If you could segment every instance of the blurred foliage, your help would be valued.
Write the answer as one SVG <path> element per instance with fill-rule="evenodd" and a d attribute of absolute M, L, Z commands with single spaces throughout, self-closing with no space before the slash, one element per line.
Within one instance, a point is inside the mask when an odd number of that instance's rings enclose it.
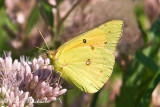
<path fill-rule="evenodd" d="M 14 31 L 15 31 L 16 27 L 17 26 L 13 25 L 7 16 L 5 12 L 5 9 L 3 8 L 1 8 L 0 11 L 1 18 L 0 23 L 0 30 L 1 34 L 0 39 L 0 54 L 4 53 L 3 52 L 3 50 L 12 50 L 14 49 L 10 49 L 8 46 L 4 46 L 4 45 L 7 39 L 8 41 L 10 39 L 7 33 L 3 30 L 5 24 L 7 26 Z"/>
<path fill-rule="evenodd" d="M 0 0 L 0 8 L 4 6 L 4 0 Z"/>
<path fill-rule="evenodd" d="M 134 11 L 137 21 L 138 26 L 143 40 L 143 45 L 138 48 L 132 55 L 132 59 L 125 67 L 125 69 L 122 69 L 119 63 L 115 63 L 114 70 L 113 68 L 113 73 L 109 81 L 103 89 L 93 95 L 84 93 L 79 91 L 78 89 L 74 88 L 70 90 L 63 96 L 61 105 L 65 107 L 74 107 L 75 105 L 79 105 L 79 107 L 85 107 L 89 106 L 94 107 L 115 107 L 113 106 L 120 107 L 149 107 L 150 105 L 152 92 L 160 81 L 160 69 L 158 63 L 160 60 L 158 54 L 160 51 L 160 15 L 157 19 L 151 26 L 149 29 L 147 28 L 148 18 L 145 13 L 142 6 L 137 6 Z M 45 27 L 40 26 L 43 30 L 48 32 L 44 36 L 48 34 L 50 38 L 47 42 L 52 49 L 57 49 L 62 43 L 58 41 L 58 37 L 60 37 L 64 31 L 64 23 L 68 17 L 76 7 L 80 4 L 81 0 L 77 0 L 65 14 L 64 17 L 60 17 L 61 11 L 59 5 L 65 1 L 63 0 L 57 0 L 55 5 L 50 4 L 47 0 L 38 0 L 34 5 L 29 13 L 28 18 L 27 16 L 25 25 L 16 23 L 9 18 L 6 12 L 6 8 L 4 4 L 4 0 L 0 0 L 0 33 L 1 31 L 0 40 L 0 54 L 2 54 L 4 50 L 8 50 L 12 51 L 13 58 L 19 58 L 19 56 L 24 54 L 32 58 L 39 55 L 37 54 L 43 51 L 36 49 L 32 47 L 37 46 L 44 48 L 46 48 L 43 41 L 39 39 L 40 38 L 39 34 L 32 33 L 35 27 L 40 23 L 45 25 Z M 122 77 L 122 85 L 120 89 L 120 92 L 118 96 L 116 96 L 115 101 L 110 101 L 111 93 L 113 90 L 113 83 L 119 80 L 121 81 Z M 14 40 L 19 41 L 22 45 L 18 48 L 14 48 L 10 43 Z M 38 35 L 38 38 L 32 38 L 33 35 Z M 32 40 L 34 40 L 35 44 L 30 45 Z M 53 13 L 52 9 L 55 9 L 57 13 Z M 78 26 L 75 23 L 74 27 Z M 86 6 L 87 3 L 83 1 Z"/>
<path fill-rule="evenodd" d="M 53 29 L 53 23 L 54 19 L 52 11 L 52 7 L 51 7 L 45 3 L 41 1 L 40 3 L 42 7 L 39 9 L 43 10 L 41 12 L 43 13 L 41 13 L 48 25 L 50 25 Z"/>
<path fill-rule="evenodd" d="M 143 29 L 145 28 L 145 24 L 144 22 L 146 17 L 143 11 L 142 7 L 138 7 L 137 9 L 136 7 L 135 13 L 137 17 L 137 21 L 144 41 L 144 46 L 138 49 L 133 56 L 132 63 L 129 65 L 128 66 L 124 74 L 123 75 L 123 83 L 121 89 L 120 94 L 116 99 L 116 106 L 119 107 L 125 107 L 123 106 L 130 107 L 148 107 L 151 100 L 151 95 L 153 91 L 159 82 L 160 80 L 159 76 L 160 72 L 159 66 L 157 64 L 158 60 L 159 62 L 158 54 L 160 46 L 160 34 L 159 36 L 160 30 L 160 17 L 154 22 L 149 30 Z"/>
<path fill-rule="evenodd" d="M 35 5 L 31 12 L 28 19 L 25 31 L 26 35 L 30 35 L 29 34 L 31 31 L 34 25 L 35 25 L 39 18 L 39 12 L 37 4 L 36 7 Z"/>
<path fill-rule="evenodd" d="M 148 36 L 146 31 L 145 30 L 145 24 L 147 21 L 144 11 L 141 6 L 137 6 L 135 9 L 135 14 L 137 19 L 138 25 L 142 34 L 143 38 L 143 42 L 146 43 L 148 42 Z"/>

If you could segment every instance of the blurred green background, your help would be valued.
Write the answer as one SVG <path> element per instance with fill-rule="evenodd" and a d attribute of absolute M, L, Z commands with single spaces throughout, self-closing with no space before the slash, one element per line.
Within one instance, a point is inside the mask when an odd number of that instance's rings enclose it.
<path fill-rule="evenodd" d="M 43 55 L 43 51 L 35 48 L 35 46 L 38 47 L 46 48 L 44 42 L 36 28 L 40 30 L 51 49 L 57 49 L 62 44 L 70 39 L 99 25 L 111 20 L 119 19 L 124 20 L 124 32 L 117 46 L 117 51 L 115 52 L 116 60 L 114 67 L 113 73 L 110 79 L 100 91 L 94 94 L 90 94 L 84 93 L 75 88 L 69 89 L 65 95 L 60 97 L 62 103 L 58 100 L 50 105 L 54 107 L 160 107 L 160 83 L 159 85 L 160 77 L 160 14 L 160 0 L 0 0 L 0 54 L 2 55 L 4 51 L 11 51 L 13 59 L 17 58 L 21 55 L 29 56 L 30 60 L 34 57 L 38 57 L 39 55 Z"/>

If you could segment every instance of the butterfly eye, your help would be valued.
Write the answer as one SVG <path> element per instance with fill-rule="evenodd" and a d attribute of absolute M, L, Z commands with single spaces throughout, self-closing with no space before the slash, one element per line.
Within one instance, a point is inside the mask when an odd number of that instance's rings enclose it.
<path fill-rule="evenodd" d="M 50 54 L 48 54 L 48 58 L 52 59 L 54 57 Z"/>
<path fill-rule="evenodd" d="M 86 43 L 86 39 L 83 39 L 83 43 Z"/>

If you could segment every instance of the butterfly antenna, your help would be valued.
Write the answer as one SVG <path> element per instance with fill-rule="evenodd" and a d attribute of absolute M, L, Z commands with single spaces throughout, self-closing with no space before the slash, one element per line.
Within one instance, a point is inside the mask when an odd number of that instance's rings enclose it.
<path fill-rule="evenodd" d="M 60 80 L 62 76 L 62 75 L 61 71 L 57 81 L 59 87 L 60 83 Z"/>
<path fill-rule="evenodd" d="M 48 46 L 46 41 L 45 41 L 44 37 L 38 28 L 37 29 L 44 41 L 49 51 L 50 51 L 49 46 Z"/>
<path fill-rule="evenodd" d="M 33 46 L 36 48 L 42 50 L 48 51 L 49 50 L 45 49 L 39 47 Z"/>

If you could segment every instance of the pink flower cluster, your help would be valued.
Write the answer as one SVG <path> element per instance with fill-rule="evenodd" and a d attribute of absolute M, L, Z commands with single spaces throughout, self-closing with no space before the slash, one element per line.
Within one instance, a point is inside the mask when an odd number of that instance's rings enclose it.
<path fill-rule="evenodd" d="M 5 53 L 3 59 L 1 56 L 0 59 L 0 105 L 3 106 L 8 106 L 23 107 L 24 105 L 29 107 L 33 106 L 34 102 L 38 103 L 38 101 L 42 101 L 39 103 L 45 102 L 43 103 L 48 103 L 52 101 L 56 101 L 57 97 L 61 95 L 66 93 L 67 89 L 62 89 L 62 85 L 61 87 L 59 83 L 58 85 L 58 80 L 59 76 L 52 70 L 52 67 L 48 58 L 46 59 L 41 58 L 43 57 L 35 58 L 30 62 L 27 57 L 25 60 L 25 56 L 21 57 L 19 62 L 17 59 L 13 61 L 10 53 Z"/>

